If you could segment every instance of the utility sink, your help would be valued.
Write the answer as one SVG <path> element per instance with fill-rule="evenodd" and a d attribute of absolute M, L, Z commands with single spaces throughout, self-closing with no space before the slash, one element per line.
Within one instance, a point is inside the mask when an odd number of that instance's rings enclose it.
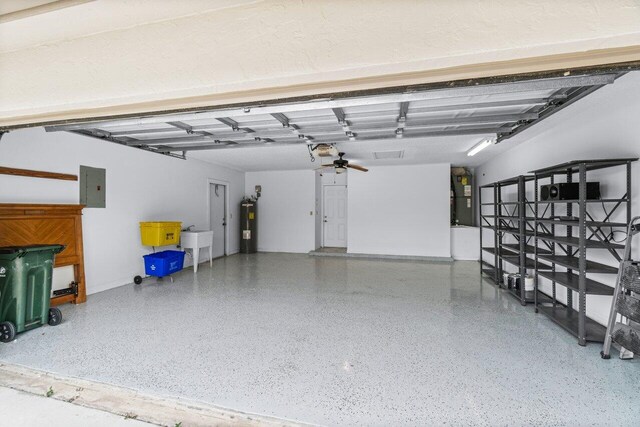
<path fill-rule="evenodd" d="M 191 230 L 187 231 L 181 231 L 180 238 L 181 246 L 184 250 L 191 249 L 193 256 L 194 272 L 197 272 L 198 267 L 199 255 L 200 249 L 207 247 L 209 252 L 209 258 L 210 266 L 212 266 L 212 255 L 213 231 L 207 230 Z"/>

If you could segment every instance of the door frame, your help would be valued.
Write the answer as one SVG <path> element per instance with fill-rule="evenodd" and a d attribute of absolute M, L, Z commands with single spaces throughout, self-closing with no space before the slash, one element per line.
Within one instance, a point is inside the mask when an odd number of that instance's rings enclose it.
<path fill-rule="evenodd" d="M 208 178 L 207 181 L 207 221 L 209 230 L 212 230 L 211 217 L 211 189 L 212 185 L 221 185 L 225 186 L 225 216 L 226 222 L 224 240 L 225 238 L 224 247 L 224 256 L 228 256 L 230 252 L 229 250 L 230 224 L 229 219 L 230 221 L 230 191 L 231 187 L 228 181 Z"/>
<path fill-rule="evenodd" d="M 324 219 L 325 215 L 324 213 L 326 208 L 325 197 L 325 187 L 335 187 L 339 186 L 341 187 L 345 187 L 346 195 L 346 231 L 347 229 L 346 235 L 345 248 L 348 248 L 348 184 L 322 184 L 322 194 L 321 205 L 322 203 L 321 222 L 322 226 L 321 233 L 321 247 L 325 247 L 325 223 Z"/>

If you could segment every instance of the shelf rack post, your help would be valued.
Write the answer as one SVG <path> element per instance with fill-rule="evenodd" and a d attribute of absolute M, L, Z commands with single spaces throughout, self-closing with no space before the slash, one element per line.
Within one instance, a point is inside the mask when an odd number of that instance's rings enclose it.
<path fill-rule="evenodd" d="M 552 295 L 553 307 L 557 306 L 557 291 L 556 282 L 554 279 L 552 282 Z M 552 218 L 555 216 L 555 204 L 551 204 L 550 209 L 550 214 Z M 551 242 L 551 250 L 552 254 L 555 254 L 556 246 L 555 240 L 554 242 Z M 556 227 L 553 222 L 551 225 L 551 234 L 555 236 L 555 231 Z M 556 271 L 556 266 L 555 262 L 551 264 L 551 270 L 554 274 Z M 552 174 L 550 177 L 550 184 L 555 184 L 555 176 Z"/>
<path fill-rule="evenodd" d="M 518 203 L 517 205 L 518 213 L 519 252 L 519 263 L 520 285 L 520 297 L 521 305 L 526 305 L 525 289 L 526 263 L 526 241 L 525 237 L 526 229 L 525 219 L 526 215 L 525 198 L 525 177 L 522 175 L 518 177 L 517 189 L 518 195 Z"/>
<path fill-rule="evenodd" d="M 482 199 L 482 188 L 478 185 L 478 204 L 477 202 L 478 210 L 478 214 L 480 233 L 479 237 L 480 249 L 480 257 L 479 255 L 480 263 L 480 273 L 482 276 L 483 260 L 483 230 Z"/>
<path fill-rule="evenodd" d="M 533 235 L 534 249 L 534 307 L 535 313 L 539 313 L 538 306 L 538 283 L 539 279 L 538 268 L 538 238 L 537 234 L 538 230 L 538 177 L 537 173 L 534 177 L 534 225 Z"/>
<path fill-rule="evenodd" d="M 500 213 L 501 207 L 499 197 L 500 199 L 500 189 L 496 182 L 493 184 L 494 190 L 494 197 L 493 201 L 494 205 L 494 254 L 495 258 L 494 261 L 495 279 L 494 283 L 499 289 L 502 278 L 501 265 L 502 267 L 501 258 L 501 241 L 499 237 L 500 235 Z"/>
<path fill-rule="evenodd" d="M 626 192 L 627 196 L 626 211 L 626 223 L 629 224 L 632 218 L 632 211 L 631 213 L 632 205 L 632 194 L 631 189 L 632 191 L 631 168 L 632 168 L 631 161 L 628 161 L 626 165 Z"/>
<path fill-rule="evenodd" d="M 586 163 L 580 163 L 579 166 L 579 227 L 579 259 L 578 306 L 579 311 L 578 322 L 578 344 L 582 346 L 586 346 L 586 274 L 587 270 L 586 253 L 586 204 L 587 192 L 586 167 Z"/>
<path fill-rule="evenodd" d="M 565 287 L 566 295 L 566 303 L 567 307 L 573 309 L 573 290 Z M 567 217 L 573 217 L 573 204 L 570 202 L 566 204 L 566 213 Z M 567 176 L 566 183 L 573 183 L 573 172 L 569 169 L 566 174 Z M 569 239 L 573 237 L 573 227 L 566 227 L 567 230 L 566 233 L 567 238 Z M 573 246 L 567 244 L 567 250 L 569 254 L 573 254 Z M 571 268 L 567 268 L 567 272 L 572 273 L 574 272 Z"/>

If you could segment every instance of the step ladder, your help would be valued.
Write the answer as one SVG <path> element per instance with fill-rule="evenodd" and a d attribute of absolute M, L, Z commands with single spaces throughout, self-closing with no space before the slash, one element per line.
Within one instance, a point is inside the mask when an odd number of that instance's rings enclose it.
<path fill-rule="evenodd" d="M 633 353 L 640 354 L 640 262 L 631 260 L 632 241 L 634 236 L 640 233 L 640 217 L 634 217 L 629 224 L 627 230 L 627 240 L 625 246 L 624 255 L 619 267 L 604 344 L 601 353 L 602 359 L 609 359 L 612 341 L 620 346 L 620 359 L 633 358 Z M 618 315 L 622 316 L 618 322 Z"/>

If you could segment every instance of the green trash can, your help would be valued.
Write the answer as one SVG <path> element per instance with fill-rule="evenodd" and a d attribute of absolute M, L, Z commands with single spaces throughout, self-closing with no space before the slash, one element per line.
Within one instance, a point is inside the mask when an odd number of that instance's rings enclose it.
<path fill-rule="evenodd" d="M 64 245 L 32 245 L 30 246 L 0 247 L 0 342 L 10 342 L 15 338 L 16 334 L 39 327 L 45 323 L 54 326 L 60 323 L 62 318 L 59 308 L 50 308 L 50 301 L 52 281 L 52 274 L 55 254 L 59 253 L 64 249 Z"/>

